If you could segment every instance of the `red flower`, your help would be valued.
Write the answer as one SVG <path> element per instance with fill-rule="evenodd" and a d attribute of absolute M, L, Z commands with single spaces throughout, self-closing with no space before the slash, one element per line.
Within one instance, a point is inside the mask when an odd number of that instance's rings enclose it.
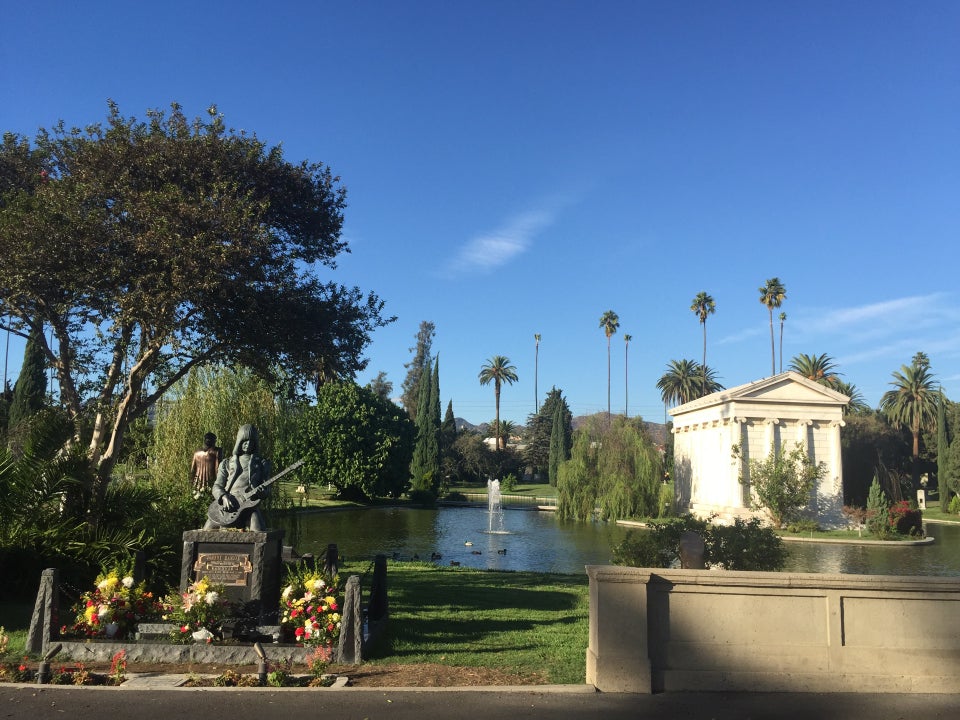
<path fill-rule="evenodd" d="M 299 638 L 304 634 L 304 628 L 300 627 L 298 627 L 295 631 L 295 635 L 298 639 Z"/>

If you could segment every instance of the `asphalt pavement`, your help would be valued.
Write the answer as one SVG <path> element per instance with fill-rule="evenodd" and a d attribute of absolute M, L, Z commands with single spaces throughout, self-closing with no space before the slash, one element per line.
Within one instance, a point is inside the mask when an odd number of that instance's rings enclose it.
<path fill-rule="evenodd" d="M 418 688 L 179 688 L 168 675 L 166 679 L 134 678 L 119 688 L 0 684 L 0 718 L 96 718 L 106 720 L 176 720 L 263 720 L 267 718 L 335 718 L 339 720 L 421 720 L 437 718 L 476 718 L 484 720 L 522 720 L 526 718 L 549 718 L 553 720 L 583 720 L 589 718 L 636 720 L 675 718 L 686 720 L 935 720 L 960 719 L 960 695 L 768 693 L 666 693 L 647 695 L 596 692 L 591 686 L 577 685 L 422 689 Z"/>

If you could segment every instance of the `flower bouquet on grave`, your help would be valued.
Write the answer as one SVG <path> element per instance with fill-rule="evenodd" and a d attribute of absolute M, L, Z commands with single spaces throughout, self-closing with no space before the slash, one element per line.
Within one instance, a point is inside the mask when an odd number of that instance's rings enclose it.
<path fill-rule="evenodd" d="M 94 589 L 82 594 L 74 608 L 75 622 L 70 626 L 62 626 L 61 633 L 67 637 L 122 639 L 133 636 L 139 623 L 154 621 L 162 615 L 163 606 L 146 588 L 145 583 L 135 584 L 133 576 L 118 567 L 100 574 L 96 579 Z"/>
<path fill-rule="evenodd" d="M 282 591 L 280 604 L 281 614 L 281 625 L 287 636 L 292 638 L 296 643 L 306 645 L 324 645 L 332 648 L 340 633 L 342 598 L 334 580 L 328 580 L 318 573 L 298 573 L 294 571 L 288 578 L 288 584 Z"/>
<path fill-rule="evenodd" d="M 215 639 L 222 639 L 221 623 L 235 613 L 236 608 L 234 603 L 225 597 L 223 584 L 212 584 L 205 576 L 190 585 L 184 593 L 172 593 L 164 598 L 165 613 L 162 618 L 177 625 L 171 634 L 173 641 L 179 643 L 202 642 L 211 643 Z"/>

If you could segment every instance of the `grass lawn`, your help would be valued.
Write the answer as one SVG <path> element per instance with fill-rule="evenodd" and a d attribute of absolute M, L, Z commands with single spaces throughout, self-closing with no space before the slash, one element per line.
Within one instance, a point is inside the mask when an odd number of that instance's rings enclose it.
<path fill-rule="evenodd" d="M 536 497 L 556 498 L 556 488 L 548 484 L 518 484 L 511 490 L 502 490 L 502 494 Z M 485 485 L 462 485 L 450 487 L 449 492 L 474 493 L 486 493 L 487 489 Z"/>
<path fill-rule="evenodd" d="M 550 683 L 580 683 L 584 681 L 585 653 L 588 642 L 588 578 L 584 575 L 561 575 L 527 572 L 502 572 L 440 567 L 426 563 L 390 563 L 388 570 L 388 588 L 390 608 L 389 630 L 372 652 L 371 663 L 434 663 L 458 666 L 496 668 L 521 674 L 540 674 Z"/>

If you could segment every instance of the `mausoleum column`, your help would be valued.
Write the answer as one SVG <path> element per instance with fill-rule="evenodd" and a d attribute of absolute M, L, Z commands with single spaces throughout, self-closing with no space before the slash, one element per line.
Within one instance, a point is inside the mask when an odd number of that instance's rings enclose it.
<path fill-rule="evenodd" d="M 765 430 L 764 436 L 765 448 L 765 454 L 769 453 L 775 446 L 776 436 L 776 428 L 780 422 L 778 418 L 768 418 L 764 420 Z"/>

